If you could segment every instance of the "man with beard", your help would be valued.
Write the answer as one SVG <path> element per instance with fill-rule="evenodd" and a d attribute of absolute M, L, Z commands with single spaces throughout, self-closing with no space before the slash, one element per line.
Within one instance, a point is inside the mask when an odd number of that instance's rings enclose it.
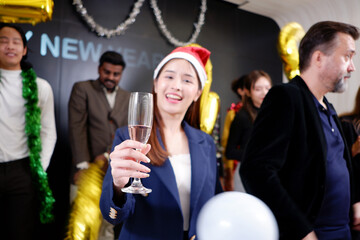
<path fill-rule="evenodd" d="M 107 51 L 100 57 L 98 70 L 99 76 L 97 80 L 90 80 L 78 82 L 74 84 L 71 94 L 68 107 L 69 125 L 69 132 L 70 144 L 72 152 L 73 168 L 73 177 L 70 192 L 70 200 L 73 201 L 76 195 L 77 188 L 76 185 L 81 174 L 89 167 L 89 163 L 96 161 L 101 161 L 105 164 L 103 169 L 105 172 L 108 164 L 108 154 L 111 149 L 113 139 L 116 129 L 127 124 L 128 112 L 128 106 L 130 93 L 122 89 L 118 85 L 126 65 L 121 54 L 113 51 Z"/>
<path fill-rule="evenodd" d="M 349 152 L 345 142 L 343 132 L 337 115 L 332 105 L 327 101 L 325 94 L 329 92 L 344 92 L 352 71 L 356 71 L 352 60 L 355 53 L 355 42 L 359 37 L 359 30 L 354 26 L 342 23 L 326 21 L 318 23 L 312 26 L 301 41 L 299 46 L 300 64 L 300 76 L 296 76 L 291 82 L 273 87 L 269 92 L 263 102 L 254 126 L 244 157 L 240 172 L 243 183 L 247 192 L 260 198 L 271 208 L 278 222 L 280 233 L 280 239 L 289 239 L 293 240 L 302 239 L 320 239 L 327 240 L 334 239 L 351 240 L 351 229 L 360 231 L 360 199 L 354 190 L 359 187 L 353 180 L 353 175 Z"/>

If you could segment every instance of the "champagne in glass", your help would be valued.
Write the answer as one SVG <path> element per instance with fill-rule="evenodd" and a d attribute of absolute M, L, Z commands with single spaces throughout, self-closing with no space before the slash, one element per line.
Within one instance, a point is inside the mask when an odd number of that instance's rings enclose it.
<path fill-rule="evenodd" d="M 142 143 L 146 144 L 149 138 L 151 131 L 151 127 L 143 125 L 130 125 L 128 126 L 130 138 L 133 140 L 138 141 Z"/>
<path fill-rule="evenodd" d="M 146 144 L 149 138 L 151 132 L 153 117 L 153 97 L 151 93 L 133 92 L 130 96 L 128 114 L 128 124 L 129 134 L 131 139 Z M 124 192 L 128 193 L 143 194 L 150 193 L 152 190 L 144 187 L 141 182 L 140 178 L 134 178 L 130 186 L 125 188 L 120 189 Z"/>

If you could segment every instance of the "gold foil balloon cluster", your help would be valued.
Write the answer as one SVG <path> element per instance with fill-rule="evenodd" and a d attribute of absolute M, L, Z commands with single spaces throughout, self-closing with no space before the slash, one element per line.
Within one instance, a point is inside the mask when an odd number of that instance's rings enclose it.
<path fill-rule="evenodd" d="M 101 168 L 103 167 L 104 163 L 100 161 L 96 161 L 98 162 L 90 163 L 90 167 L 83 172 L 79 180 L 77 194 L 72 207 L 69 220 L 67 234 L 65 240 L 98 240 L 98 235 L 102 220 L 102 216 L 99 207 L 100 198 L 102 190 L 102 185 L 103 179 L 105 174 Z"/>
<path fill-rule="evenodd" d="M 217 117 L 219 110 L 220 103 L 220 99 L 217 93 L 213 92 L 210 91 L 212 80 L 212 64 L 210 60 L 210 59 L 206 62 L 205 68 L 207 76 L 207 80 L 205 83 L 200 101 L 200 129 L 205 132 L 209 134 L 211 134 L 215 125 Z M 191 44 L 185 46 L 201 47 L 200 45 L 193 43 Z"/>
<path fill-rule="evenodd" d="M 283 62 L 284 71 L 286 76 L 290 80 L 296 76 L 296 75 L 300 75 L 299 66 L 299 61 L 298 42 L 304 37 L 305 33 L 302 27 L 299 23 L 294 22 L 290 22 L 284 26 L 281 30 L 279 34 L 278 41 L 278 52 Z"/>
<path fill-rule="evenodd" d="M 51 20 L 53 11 L 54 4 L 52 0 L 0 0 L 0 22 L 11 23 L 29 23 L 34 25 L 40 22 L 45 22 Z"/>

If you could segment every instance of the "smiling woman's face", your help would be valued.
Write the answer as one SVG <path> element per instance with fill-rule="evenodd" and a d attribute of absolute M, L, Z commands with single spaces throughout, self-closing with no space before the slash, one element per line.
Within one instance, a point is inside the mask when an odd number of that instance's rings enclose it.
<path fill-rule="evenodd" d="M 200 83 L 198 78 L 197 73 L 191 63 L 186 60 L 182 59 L 173 59 L 168 62 L 162 69 L 158 77 L 154 82 L 154 89 L 157 96 L 157 105 L 160 112 L 163 117 L 165 114 L 174 115 L 178 115 L 183 118 L 187 110 L 193 101 L 197 101 L 201 94 Z"/>

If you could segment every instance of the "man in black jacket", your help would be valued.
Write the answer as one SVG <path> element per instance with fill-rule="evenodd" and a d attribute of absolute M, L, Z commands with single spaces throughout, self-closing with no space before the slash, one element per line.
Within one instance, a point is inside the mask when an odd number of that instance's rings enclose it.
<path fill-rule="evenodd" d="M 311 27 L 302 40 L 299 47 L 301 75 L 296 77 L 289 83 L 273 87 L 266 96 L 254 125 L 254 129 L 247 147 L 240 171 L 243 183 L 248 193 L 255 195 L 265 202 L 272 210 L 278 222 L 280 233 L 280 239 L 326 239 L 351 239 L 350 228 L 360 230 L 360 198 L 354 194 L 355 184 L 352 180 L 352 171 L 349 152 L 345 143 L 339 120 L 333 107 L 326 99 L 325 94 L 329 92 L 343 92 L 346 88 L 348 79 L 355 69 L 352 59 L 355 53 L 355 42 L 359 37 L 359 30 L 354 26 L 337 22 L 326 21 L 317 23 Z M 352 208 L 355 217 L 349 217 Z"/>

